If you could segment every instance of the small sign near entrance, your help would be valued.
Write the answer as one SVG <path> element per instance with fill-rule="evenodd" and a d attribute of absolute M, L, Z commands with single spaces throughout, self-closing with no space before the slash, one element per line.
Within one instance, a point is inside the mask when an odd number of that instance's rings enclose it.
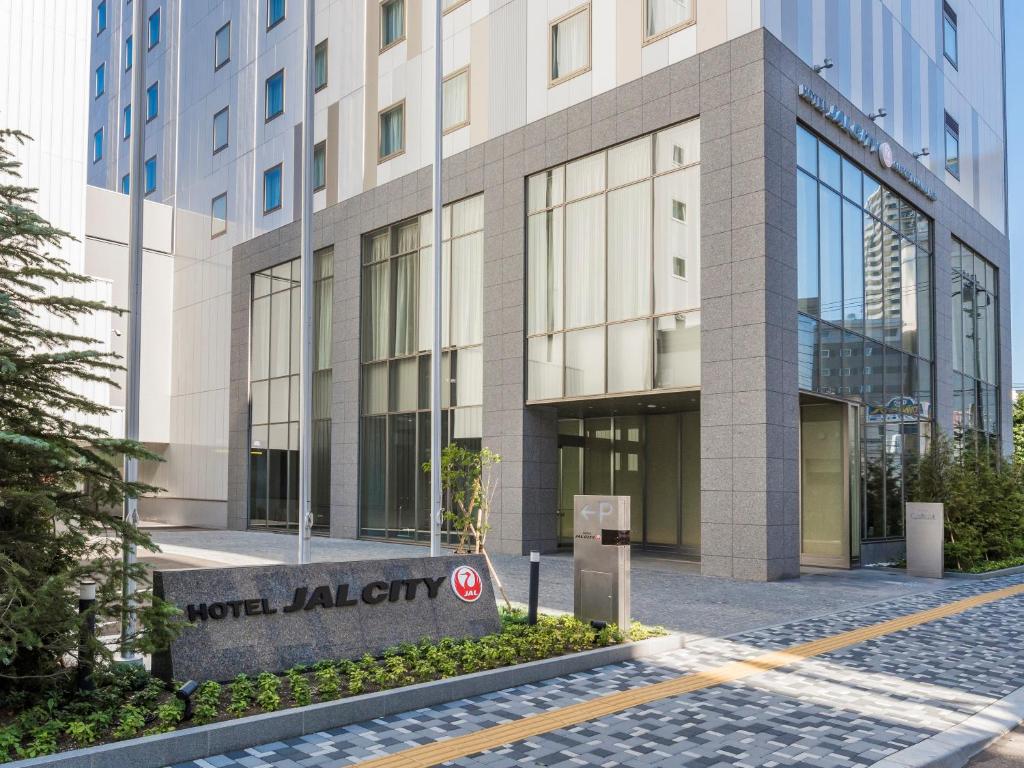
<path fill-rule="evenodd" d="M 153 673 L 168 680 L 228 680 L 241 673 L 279 672 L 301 663 L 309 664 L 328 659 L 357 658 L 366 653 L 376 655 L 395 644 L 447 637 L 478 637 L 500 631 L 500 620 L 483 555 L 399 559 L 154 572 L 154 592 L 180 609 L 188 626 L 168 650 L 153 657 Z"/>

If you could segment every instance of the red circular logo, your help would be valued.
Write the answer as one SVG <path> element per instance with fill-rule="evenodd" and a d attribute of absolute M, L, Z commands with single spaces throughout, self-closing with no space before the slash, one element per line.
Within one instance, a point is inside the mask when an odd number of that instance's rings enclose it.
<path fill-rule="evenodd" d="M 466 602 L 475 602 L 482 595 L 482 581 L 477 571 L 468 565 L 460 565 L 451 573 L 451 586 L 457 597 Z"/>

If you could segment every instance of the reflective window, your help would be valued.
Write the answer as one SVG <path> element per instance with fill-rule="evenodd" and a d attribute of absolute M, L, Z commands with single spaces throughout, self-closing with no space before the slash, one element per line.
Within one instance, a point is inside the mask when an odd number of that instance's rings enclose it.
<path fill-rule="evenodd" d="M 379 116 L 379 138 L 378 157 L 379 161 L 387 160 L 404 152 L 405 127 L 404 122 L 404 101 L 381 112 Z"/>
<path fill-rule="evenodd" d="M 282 206 L 282 165 L 279 164 L 265 171 L 263 180 L 264 214 L 277 210 Z"/>
<path fill-rule="evenodd" d="M 213 152 L 216 153 L 228 146 L 229 140 L 229 108 L 225 107 L 216 113 L 213 118 Z"/>
<path fill-rule="evenodd" d="M 298 492 L 300 438 L 299 434 L 301 314 L 300 308 L 301 262 L 296 259 L 252 274 L 250 329 L 249 431 L 250 435 L 248 510 L 250 527 L 295 530 L 298 526 L 299 497 Z M 333 250 L 327 249 L 314 253 L 314 288 L 313 293 L 314 337 L 311 507 L 314 531 L 327 533 L 330 517 L 331 339 Z"/>
<path fill-rule="evenodd" d="M 428 213 L 365 235 L 362 241 L 360 447 L 360 531 L 362 535 L 425 541 L 429 536 L 429 476 L 421 468 L 430 458 L 431 351 L 433 336 L 433 311 L 434 259 L 432 217 Z M 483 385 L 483 195 L 476 195 L 443 208 L 441 260 L 442 282 L 442 440 L 478 449 L 481 445 Z"/>
<path fill-rule="evenodd" d="M 954 68 L 958 68 L 958 44 L 957 15 L 949 5 L 950 4 L 943 2 L 943 49 L 946 59 L 951 63 Z"/>
<path fill-rule="evenodd" d="M 327 85 L 328 77 L 328 40 L 325 39 L 316 45 L 314 52 L 314 90 L 318 91 Z"/>
<path fill-rule="evenodd" d="M 863 538 L 872 539 L 903 536 L 904 477 L 918 454 L 927 447 L 932 424 L 932 236 L 930 219 L 806 129 L 797 128 L 798 318 L 798 381 L 800 389 L 862 403 L 862 499 L 864 511 Z"/>
<path fill-rule="evenodd" d="M 145 161 L 144 168 L 144 194 L 147 195 L 155 191 L 157 183 L 157 158 L 154 156 Z"/>
<path fill-rule="evenodd" d="M 214 57 L 215 69 L 219 69 L 230 60 L 231 47 L 230 40 L 230 22 L 227 22 L 216 31 L 214 45 Z"/>
<path fill-rule="evenodd" d="M 326 142 L 322 141 L 315 145 L 313 152 L 312 181 L 314 191 L 320 190 L 326 188 Z"/>
<path fill-rule="evenodd" d="M 955 389 L 953 422 L 954 436 L 962 446 L 993 445 L 998 451 L 998 439 L 1000 432 L 998 406 L 1000 402 L 1000 361 L 998 337 L 998 271 L 992 264 L 961 242 L 953 239 L 951 258 L 953 332 L 952 336 Z"/>
<path fill-rule="evenodd" d="M 283 69 L 268 77 L 265 83 L 265 120 L 268 121 L 278 116 L 284 112 L 284 71 Z"/>
<path fill-rule="evenodd" d="M 127 195 L 130 191 L 130 178 L 129 174 L 122 175 L 121 184 L 121 193 Z"/>
<path fill-rule="evenodd" d="M 93 141 L 93 148 L 92 157 L 94 163 L 102 159 L 103 155 L 104 141 L 104 131 L 102 127 L 94 132 Z"/>
<path fill-rule="evenodd" d="M 643 7 L 644 19 L 644 32 L 645 42 L 651 42 L 690 24 L 694 21 L 694 15 L 693 0 L 645 0 Z"/>
<path fill-rule="evenodd" d="M 958 124 L 947 112 L 945 115 L 945 169 L 959 180 L 960 177 L 959 129 Z"/>
<path fill-rule="evenodd" d="M 131 70 L 133 63 L 133 38 L 131 34 L 125 39 L 124 48 L 124 60 L 123 67 L 126 72 Z"/>
<path fill-rule="evenodd" d="M 94 97 L 99 97 L 105 93 L 105 64 L 101 64 L 95 69 L 94 90 Z"/>
<path fill-rule="evenodd" d="M 105 0 L 101 0 L 96 9 L 96 33 L 97 35 L 103 32 L 107 26 L 107 6 Z"/>
<path fill-rule="evenodd" d="M 129 104 L 123 108 L 122 123 L 122 136 L 124 140 L 130 138 L 131 132 L 131 105 Z"/>
<path fill-rule="evenodd" d="M 285 0 L 267 0 L 267 28 L 268 32 L 274 26 L 284 20 L 286 8 Z"/>
<path fill-rule="evenodd" d="M 147 121 L 153 120 L 157 117 L 159 110 L 159 83 L 157 81 L 147 88 Z"/>
<path fill-rule="evenodd" d="M 405 0 L 385 0 L 381 3 L 380 12 L 380 47 L 381 51 L 392 46 L 405 39 Z"/>
<path fill-rule="evenodd" d="M 532 401 L 610 393 L 699 386 L 700 280 L 699 122 L 694 120 L 533 175 L 527 181 L 527 309 L 528 399 Z"/>
<path fill-rule="evenodd" d="M 583 5 L 551 23 L 550 28 L 550 80 L 552 84 L 559 83 L 584 72 L 590 69 L 590 42 L 591 38 L 590 19 L 590 5 Z"/>
<path fill-rule="evenodd" d="M 211 202 L 211 237 L 215 237 L 226 232 L 227 228 L 227 193 L 225 192 L 213 198 Z"/>
<path fill-rule="evenodd" d="M 159 8 L 151 14 L 148 20 L 148 47 L 151 49 L 159 43 L 160 39 L 160 10 Z"/>

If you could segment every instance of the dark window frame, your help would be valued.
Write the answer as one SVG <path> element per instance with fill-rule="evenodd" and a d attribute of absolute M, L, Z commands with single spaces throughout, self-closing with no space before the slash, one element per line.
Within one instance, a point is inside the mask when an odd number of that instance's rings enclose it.
<path fill-rule="evenodd" d="M 155 11 L 149 15 L 147 22 L 147 40 L 148 46 L 147 50 L 151 50 L 159 44 L 162 38 L 161 19 L 161 10 L 158 6 Z M 154 17 L 156 20 L 156 40 L 153 39 L 153 23 Z"/>
<path fill-rule="evenodd" d="M 211 239 L 215 239 L 226 234 L 227 230 L 227 190 L 211 198 Z M 214 214 L 214 207 L 217 201 L 224 198 L 224 210 L 223 227 L 217 231 L 213 231 L 213 223 L 215 219 Z"/>
<path fill-rule="evenodd" d="M 123 71 L 126 72 L 131 71 L 133 67 L 134 47 L 133 35 L 129 34 L 125 39 L 124 44 L 124 64 Z"/>
<path fill-rule="evenodd" d="M 265 125 L 285 113 L 285 101 L 286 95 L 285 90 L 286 86 L 285 77 L 285 68 L 282 68 L 266 78 L 264 90 L 264 103 Z M 281 103 L 280 110 L 276 112 L 272 115 L 268 114 L 269 106 L 269 86 L 271 81 L 278 77 L 280 75 L 281 85 Z"/>
<path fill-rule="evenodd" d="M 123 122 L 122 131 L 122 140 L 128 140 L 131 135 L 131 123 L 132 119 L 131 112 L 132 106 L 130 102 L 122 108 L 122 118 Z"/>
<path fill-rule="evenodd" d="M 321 141 L 316 143 L 313 148 L 313 159 L 311 167 L 311 182 L 314 184 L 313 189 L 314 192 L 320 191 L 326 189 L 326 140 Z M 317 186 L 316 181 L 313 177 L 315 173 L 316 163 L 316 155 L 318 150 L 322 149 L 324 154 L 324 173 L 322 182 Z"/>
<path fill-rule="evenodd" d="M 104 155 L 105 135 L 104 127 L 100 126 L 93 134 L 92 138 L 93 142 L 92 153 L 92 163 L 94 164 L 102 161 Z"/>
<path fill-rule="evenodd" d="M 328 47 L 329 38 L 325 38 L 317 43 L 314 49 L 314 66 L 313 70 L 314 88 L 314 93 L 318 92 L 327 87 L 329 79 L 329 45 Z M 316 83 L 317 73 L 317 65 L 316 67 L 317 56 L 322 50 L 324 58 L 324 79 L 322 83 Z"/>
<path fill-rule="evenodd" d="M 158 169 L 157 164 L 157 156 L 153 155 L 144 161 L 144 196 L 147 196 L 155 192 L 158 185 L 157 176 Z M 152 188 L 148 188 L 148 169 L 151 161 L 154 170 L 153 175 L 153 184 Z"/>
<path fill-rule="evenodd" d="M 213 149 L 212 154 L 215 155 L 229 147 L 230 143 L 230 105 L 227 105 L 213 115 L 212 124 L 212 129 Z M 225 133 L 225 139 L 223 145 L 217 146 L 216 127 L 218 117 L 223 114 L 227 114 L 227 129 Z"/>
<path fill-rule="evenodd" d="M 148 123 L 156 119 L 159 115 L 159 79 L 146 88 L 146 122 Z M 155 105 L 155 110 L 150 114 L 150 105 L 151 101 L 150 96 L 150 92 L 155 88 L 155 94 L 156 92 Z"/>
<path fill-rule="evenodd" d="M 942 7 L 943 24 L 942 35 L 942 44 L 944 57 L 957 71 L 959 68 L 958 64 L 959 58 L 959 41 L 958 18 L 956 13 L 947 2 L 943 2 Z M 946 44 L 946 28 L 947 22 L 953 31 L 953 41 L 954 49 L 951 56 Z"/>
<path fill-rule="evenodd" d="M 271 7 L 274 0 L 267 0 L 266 32 L 268 32 L 283 22 L 287 17 L 287 0 L 281 0 L 282 6 L 281 15 L 275 20 L 271 21 Z"/>
<path fill-rule="evenodd" d="M 283 190 L 284 186 L 283 171 L 283 163 L 280 162 L 264 170 L 263 176 L 263 215 L 267 215 L 283 208 Z M 268 174 L 276 170 L 280 172 L 279 193 L 279 199 L 277 205 L 271 208 L 266 208 L 267 198 L 267 182 Z"/>
<path fill-rule="evenodd" d="M 94 71 L 94 99 L 98 99 L 106 93 L 106 77 L 105 62 L 101 62 Z"/>
<path fill-rule="evenodd" d="M 944 115 L 944 143 L 943 145 L 945 170 L 960 181 L 961 176 L 960 167 L 960 138 L 959 123 L 946 112 Z M 949 154 L 947 150 L 948 141 L 951 137 L 956 144 L 956 159 L 954 164 L 950 162 Z"/>
<path fill-rule="evenodd" d="M 214 72 L 219 70 L 231 61 L 231 21 L 229 20 L 215 31 L 214 40 Z M 221 32 L 227 29 L 227 53 L 226 58 L 222 61 L 218 62 L 217 57 L 217 41 Z"/>
<path fill-rule="evenodd" d="M 101 0 L 96 6 L 96 36 L 98 36 L 104 32 L 107 28 L 107 5 L 106 0 Z"/>

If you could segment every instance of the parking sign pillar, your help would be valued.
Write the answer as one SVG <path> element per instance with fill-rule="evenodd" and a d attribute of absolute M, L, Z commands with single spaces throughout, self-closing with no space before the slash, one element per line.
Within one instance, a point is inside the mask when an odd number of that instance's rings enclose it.
<path fill-rule="evenodd" d="M 612 623 L 627 631 L 630 623 L 630 498 L 626 496 L 603 496 L 579 495 L 574 497 L 574 615 L 582 621 Z"/>

